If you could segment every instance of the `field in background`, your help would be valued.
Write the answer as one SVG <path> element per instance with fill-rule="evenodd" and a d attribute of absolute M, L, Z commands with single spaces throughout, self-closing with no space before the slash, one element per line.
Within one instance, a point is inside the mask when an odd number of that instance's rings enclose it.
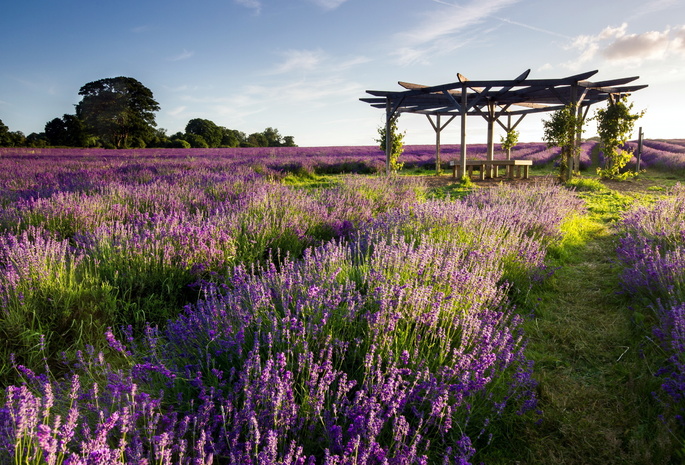
<path fill-rule="evenodd" d="M 135 150 L 0 149 L 0 334 L 7 343 L 0 354 L 0 378 L 6 389 L 0 414 L 0 463 L 99 463 L 192 463 L 214 461 L 220 463 L 438 463 L 445 459 L 492 463 L 577 463 L 669 463 L 679 447 L 680 381 L 683 377 L 678 324 L 683 305 L 667 298 L 681 295 L 683 189 L 672 187 L 682 170 L 685 141 L 646 141 L 641 166 L 650 170 L 616 191 L 597 181 L 589 169 L 602 160 L 595 142 L 583 143 L 584 178 L 565 187 L 547 181 L 497 186 L 492 189 L 460 189 L 459 184 L 433 185 L 420 176 L 358 176 L 384 171 L 384 155 L 375 147 Z M 557 151 L 542 144 L 519 144 L 512 157 L 534 159 L 533 174 L 550 173 Z M 409 146 L 403 156 L 405 166 L 427 174 L 434 168 L 434 146 Z M 459 146 L 443 146 L 443 162 L 458 157 Z M 469 158 L 485 157 L 485 145 L 469 146 Z M 622 233 L 619 252 L 625 271 L 616 266 L 617 232 Z M 650 400 L 662 380 L 669 389 Z"/>

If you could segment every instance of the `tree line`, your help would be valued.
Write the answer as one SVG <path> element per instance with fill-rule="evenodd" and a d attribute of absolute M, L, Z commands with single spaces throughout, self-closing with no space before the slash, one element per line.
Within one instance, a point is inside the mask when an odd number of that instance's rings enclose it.
<path fill-rule="evenodd" d="M 20 131 L 11 131 L 0 119 L 0 147 L 46 147 L 50 146 L 123 148 L 191 148 L 296 146 L 293 136 L 283 136 L 274 127 L 267 127 L 264 131 L 250 134 L 218 125 L 211 120 L 199 118 L 191 119 L 187 124 L 184 132 L 167 135 L 166 130 L 158 127 L 155 121 L 155 112 L 160 110 L 159 104 L 154 99 L 152 91 L 135 79 L 128 77 L 105 78 L 85 84 L 79 91 L 82 100 L 75 106 L 75 114 L 65 114 L 46 123 L 44 132 L 25 135 Z"/>

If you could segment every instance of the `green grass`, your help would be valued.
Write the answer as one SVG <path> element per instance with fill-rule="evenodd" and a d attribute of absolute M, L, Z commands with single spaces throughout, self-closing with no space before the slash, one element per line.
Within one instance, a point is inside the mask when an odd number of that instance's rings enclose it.
<path fill-rule="evenodd" d="M 681 463 L 676 457 L 677 444 L 659 416 L 665 412 L 651 394 L 659 389 L 660 381 L 653 375 L 662 355 L 650 340 L 648 330 L 633 323 L 634 311 L 628 298 L 619 294 L 618 270 L 615 258 L 616 236 L 612 226 L 622 212 L 637 201 L 649 201 L 643 197 L 620 194 L 593 181 L 573 182 L 587 203 L 589 214 L 569 219 L 564 226 L 566 238 L 550 252 L 550 265 L 557 268 L 554 276 L 533 291 L 531 301 L 538 301 L 524 331 L 529 339 L 527 354 L 535 363 L 534 375 L 539 384 L 538 391 L 541 420 L 539 426 L 513 417 L 501 429 L 491 449 L 484 451 L 480 460 L 488 464 L 522 463 L 531 464 L 658 464 Z"/>

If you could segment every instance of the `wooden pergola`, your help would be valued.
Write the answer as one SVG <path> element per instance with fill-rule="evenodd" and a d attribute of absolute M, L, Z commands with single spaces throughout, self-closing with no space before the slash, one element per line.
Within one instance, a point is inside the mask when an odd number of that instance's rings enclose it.
<path fill-rule="evenodd" d="M 625 86 L 638 79 L 638 76 L 597 82 L 587 81 L 599 71 L 591 71 L 559 79 L 528 79 L 529 69 L 513 80 L 469 80 L 459 73 L 457 82 L 433 86 L 429 86 L 399 81 L 399 85 L 405 89 L 401 91 L 382 91 L 366 90 L 372 97 L 359 99 L 373 107 L 386 109 L 386 172 L 390 173 L 391 120 L 402 113 L 425 114 L 436 133 L 436 168 L 440 167 L 440 135 L 442 130 L 459 115 L 461 123 L 460 171 L 466 173 L 466 138 L 467 116 L 482 116 L 488 123 L 487 160 L 492 161 L 494 157 L 494 126 L 496 121 L 505 131 L 514 130 L 527 114 L 555 111 L 575 102 L 579 117 L 584 121 L 591 105 L 604 101 L 614 96 L 627 95 L 648 86 L 646 85 Z M 577 170 L 579 166 L 579 155 L 572 162 L 571 169 Z M 576 144 L 580 143 L 581 134 L 576 135 Z"/>

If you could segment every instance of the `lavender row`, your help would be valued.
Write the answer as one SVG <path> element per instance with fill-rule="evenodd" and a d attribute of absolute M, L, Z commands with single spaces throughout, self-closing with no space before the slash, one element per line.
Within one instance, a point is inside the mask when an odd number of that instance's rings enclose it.
<path fill-rule="evenodd" d="M 354 147 L 302 147 L 215 149 L 136 149 L 116 151 L 101 149 L 38 149 L 0 148 L 0 191 L 3 197 L 13 196 L 26 198 L 67 191 L 89 191 L 115 180 L 123 180 L 127 182 L 144 183 L 160 177 L 173 177 L 188 170 L 199 170 L 209 174 L 228 171 L 245 175 L 256 172 L 268 177 L 282 177 L 284 173 L 301 171 L 315 173 L 371 173 L 383 171 L 386 157 L 377 147 L 369 146 Z M 421 146 L 407 146 L 402 156 L 406 167 L 435 167 L 435 146 Z M 518 145 L 511 154 L 515 158 L 523 158 L 546 163 L 556 156 L 558 149 L 548 149 L 545 144 L 531 143 Z M 460 157 L 459 145 L 445 145 L 441 149 L 443 164 Z M 487 147 L 483 144 L 468 145 L 467 157 L 472 158 L 484 158 Z M 500 148 L 496 146 L 496 158 L 505 157 Z"/>
<path fill-rule="evenodd" d="M 640 299 L 642 303 L 653 310 L 657 320 L 653 332 L 667 359 L 658 373 L 663 379 L 662 389 L 667 402 L 673 409 L 675 417 L 685 425 L 685 357 L 685 190 L 679 183 L 672 191 L 672 196 L 647 207 L 638 207 L 626 215 L 621 224 L 622 236 L 618 250 L 618 254 L 624 266 L 621 282 L 626 292 Z"/>
<path fill-rule="evenodd" d="M 0 239 L 0 325 L 8 341 L 0 351 L 0 380 L 5 384 L 12 373 L 9 361 L 10 353 L 14 353 L 20 363 L 34 367 L 37 361 L 33 350 L 41 333 L 48 336 L 46 354 L 52 361 L 61 350 L 72 350 L 85 343 L 96 344 L 106 327 L 132 323 L 139 332 L 146 323 L 161 323 L 174 316 L 184 304 L 196 301 L 201 283 L 214 280 L 238 263 L 256 263 L 268 261 L 277 250 L 283 255 L 300 256 L 307 247 L 348 235 L 380 213 L 413 205 L 423 192 L 423 187 L 412 179 L 347 177 L 334 187 L 310 192 L 267 181 L 261 177 L 189 172 L 176 178 L 176 183 L 161 177 L 146 184 L 115 182 L 91 192 L 60 192 L 44 198 L 19 199 L 0 208 L 0 223 L 5 227 Z"/>
<path fill-rule="evenodd" d="M 667 141 L 653 140 L 644 140 L 640 163 L 641 169 L 655 168 L 672 171 L 685 169 L 685 143 L 681 140 L 671 140 Z M 629 141 L 626 145 L 625 149 L 632 151 L 634 155 L 629 162 L 628 166 L 633 168 L 637 165 L 638 141 Z"/>
<path fill-rule="evenodd" d="M 499 188 L 456 202 L 433 201 L 386 208 L 367 219 L 344 241 L 331 241 L 305 250 L 302 259 L 285 258 L 253 267 L 240 265 L 202 286 L 203 297 L 159 329 L 150 327 L 142 341 L 132 335 L 121 342 L 109 331 L 110 352 L 81 354 L 66 382 L 28 373 L 26 385 L 9 387 L 0 419 L 2 460 L 57 463 L 303 463 L 432 463 L 445 460 L 467 464 L 479 446 L 488 442 L 489 424 L 505 413 L 524 413 L 535 406 L 530 364 L 525 358 L 521 321 L 507 300 L 512 286 L 526 285 L 516 277 L 543 274 L 545 247 L 559 238 L 559 224 L 581 206 L 570 193 L 552 185 L 531 189 Z M 12 236 L 4 248 L 41 239 L 40 250 L 55 250 L 49 257 L 33 250 L 31 280 L 43 281 L 41 260 L 53 263 L 70 253 L 69 243 L 28 228 L 19 236 Z M 124 227 L 116 222 L 100 224 L 91 236 L 72 236 L 78 244 L 68 266 L 79 267 L 94 250 L 103 250 L 97 241 L 100 227 Z M 131 227 L 110 235 L 122 241 L 141 230 Z M 357 190 L 370 189 L 369 184 L 358 181 Z"/>

